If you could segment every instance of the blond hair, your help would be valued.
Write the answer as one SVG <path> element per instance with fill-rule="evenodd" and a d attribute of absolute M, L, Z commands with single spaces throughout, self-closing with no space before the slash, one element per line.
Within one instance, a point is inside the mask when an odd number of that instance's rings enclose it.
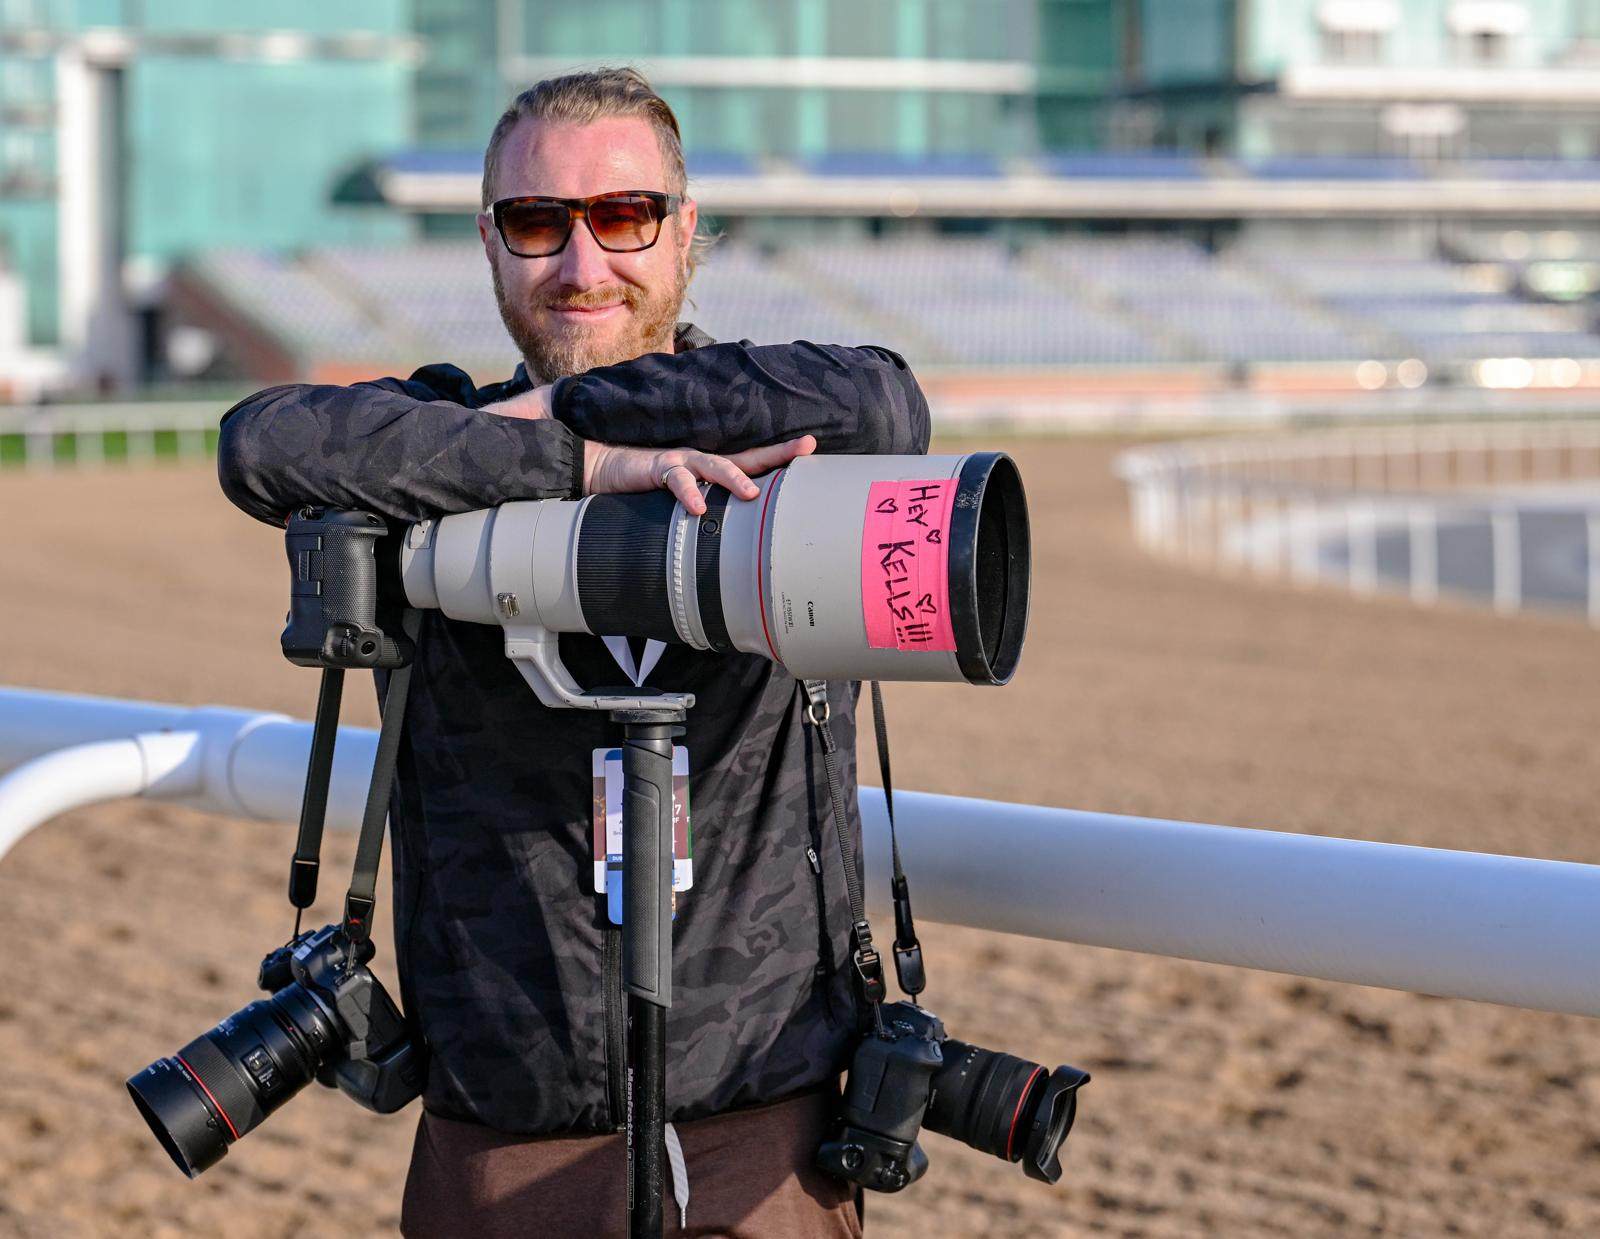
<path fill-rule="evenodd" d="M 656 135 L 666 169 L 667 193 L 684 195 L 687 179 L 680 128 L 670 105 L 655 91 L 643 74 L 631 67 L 604 67 L 542 80 L 518 94 L 496 122 L 485 152 L 481 194 L 482 208 L 486 211 L 493 201 L 504 141 L 515 126 L 525 119 L 581 125 L 612 117 L 636 117 L 649 121 Z M 697 231 L 689 247 L 687 272 L 691 275 L 713 239 Z"/>

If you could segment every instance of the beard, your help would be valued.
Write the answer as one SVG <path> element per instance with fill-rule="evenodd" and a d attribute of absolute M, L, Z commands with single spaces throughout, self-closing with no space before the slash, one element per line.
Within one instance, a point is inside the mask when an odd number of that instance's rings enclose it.
<path fill-rule="evenodd" d="M 491 264 L 494 293 L 504 326 L 522 356 L 535 383 L 544 384 L 598 367 L 626 362 L 650 352 L 671 351 L 674 329 L 686 294 L 687 270 L 675 263 L 671 280 L 653 290 L 622 282 L 576 292 L 557 292 L 541 296 L 532 308 L 513 302 L 506 293 L 498 265 Z M 619 331 L 598 333 L 580 321 L 541 328 L 535 324 L 535 312 L 541 309 L 596 308 L 620 301 L 626 306 L 627 316 Z"/>

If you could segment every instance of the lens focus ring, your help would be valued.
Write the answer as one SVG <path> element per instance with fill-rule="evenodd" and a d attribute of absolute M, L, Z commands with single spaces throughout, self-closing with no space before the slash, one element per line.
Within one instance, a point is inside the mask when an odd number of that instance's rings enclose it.
<path fill-rule="evenodd" d="M 250 1088 L 240 1076 L 229 1059 L 206 1033 L 178 1052 L 178 1058 L 192 1073 L 221 1112 L 235 1139 L 256 1127 L 265 1117 Z"/>
<path fill-rule="evenodd" d="M 934 1091 L 925 1118 L 925 1127 L 1007 1161 L 1016 1161 L 1024 1152 L 1014 1133 L 1025 1131 L 1031 1121 L 1030 1104 L 1035 1099 L 1045 1072 L 1039 1065 L 1007 1054 L 985 1050 L 950 1038 L 943 1043 L 944 1064 L 933 1080 Z"/>

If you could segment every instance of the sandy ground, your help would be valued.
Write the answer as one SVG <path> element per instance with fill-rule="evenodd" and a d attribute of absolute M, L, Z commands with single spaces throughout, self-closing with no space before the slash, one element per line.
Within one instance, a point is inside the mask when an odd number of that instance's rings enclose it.
<path fill-rule="evenodd" d="M 1112 811 L 1600 862 L 1593 799 L 1600 699 L 1589 683 L 1596 638 L 1565 619 L 1502 619 L 1469 608 L 1432 611 L 1203 576 L 1144 558 L 1132 546 L 1109 443 L 1017 444 L 1034 508 L 1037 592 L 1029 647 L 1019 678 L 1005 691 L 894 685 L 889 691 L 897 776 L 905 787 Z M 1600 1039 L 1584 1020 L 929 926 L 930 1002 L 964 1040 L 1094 1071 L 1056 1189 L 935 1135 L 927 1140 L 933 1171 L 904 1197 L 870 1199 L 869 1234 L 951 1235 L 1600 1234 Z M 310 1089 L 193 1184 L 175 1173 L 124 1096 L 123 1078 L 251 999 L 255 960 L 290 927 L 282 892 L 290 831 L 134 802 L 71 814 L 34 834 L 0 865 L 0 1235 L 275 1236 L 393 1234 L 416 1111 L 381 1120 L 320 1089 Z M 0 477 L 0 682 L 194 703 L 223 702 L 310 714 L 316 677 L 282 662 L 275 643 L 285 604 L 280 538 L 226 507 L 205 467 Z M 349 837 L 330 840 L 331 871 L 349 865 Z"/>

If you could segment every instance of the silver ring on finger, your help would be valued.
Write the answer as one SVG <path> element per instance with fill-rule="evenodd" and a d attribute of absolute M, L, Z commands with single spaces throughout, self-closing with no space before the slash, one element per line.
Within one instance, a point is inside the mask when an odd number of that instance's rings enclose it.
<path fill-rule="evenodd" d="M 687 469 L 687 466 L 680 463 L 671 465 L 664 469 L 658 478 L 658 487 L 665 488 L 669 487 L 668 478 L 671 472 L 677 469 Z"/>

